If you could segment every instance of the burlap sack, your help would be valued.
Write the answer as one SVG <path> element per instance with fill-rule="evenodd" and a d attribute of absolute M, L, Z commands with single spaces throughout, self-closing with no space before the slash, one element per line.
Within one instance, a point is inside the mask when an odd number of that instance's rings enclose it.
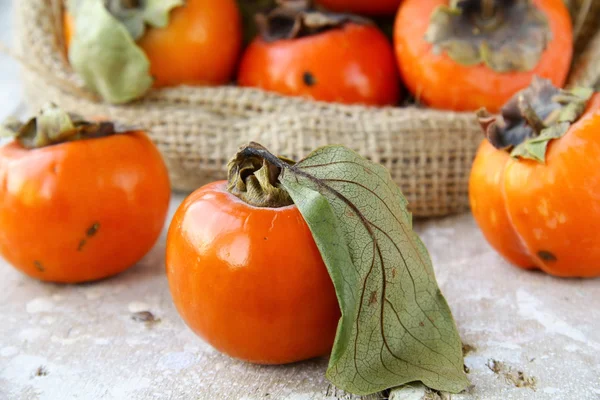
<path fill-rule="evenodd" d="M 417 216 L 440 216 L 468 209 L 468 180 L 471 163 L 482 137 L 482 133 L 472 113 L 455 113 L 415 107 L 375 108 L 320 103 L 231 86 L 214 88 L 184 87 L 153 91 L 141 101 L 123 106 L 111 106 L 98 101 L 88 92 L 70 68 L 61 49 L 61 25 L 54 2 L 47 0 L 21 0 L 16 3 L 19 50 L 23 55 L 23 78 L 27 100 L 34 109 L 51 100 L 66 109 L 88 116 L 102 116 L 125 123 L 144 126 L 161 150 L 170 171 L 173 187 L 180 190 L 192 190 L 209 181 L 225 179 L 225 164 L 240 145 L 252 140 L 262 144 L 274 152 L 298 160 L 317 147 L 328 144 L 344 144 L 356 150 L 362 155 L 387 167 L 409 201 L 412 212 Z M 595 84 L 600 78 L 600 34 L 596 34 L 579 65 L 574 67 L 570 83 Z"/>

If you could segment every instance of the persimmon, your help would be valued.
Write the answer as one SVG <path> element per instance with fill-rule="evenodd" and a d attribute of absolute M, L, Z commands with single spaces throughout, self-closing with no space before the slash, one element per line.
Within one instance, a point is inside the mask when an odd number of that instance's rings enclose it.
<path fill-rule="evenodd" d="M 0 254 L 17 269 L 30 276 L 44 281 L 72 283 L 96 280 L 114 275 L 134 265 L 150 250 L 159 236 L 165 221 L 170 197 L 170 186 L 166 168 L 158 150 L 143 131 L 116 132 L 113 124 L 108 122 L 90 123 L 66 114 L 54 107 L 45 107 L 41 114 L 24 125 L 14 125 L 18 139 L 0 147 L 0 222 Z"/>
<path fill-rule="evenodd" d="M 385 35 L 375 26 L 363 18 L 341 14 L 321 13 L 307 8 L 293 9 L 284 5 L 259 19 L 261 35 L 251 42 L 242 57 L 238 75 L 238 85 L 246 87 L 256 87 L 286 95 L 299 96 L 322 101 L 380 106 L 396 104 L 400 98 L 399 82 L 392 47 Z"/>
<path fill-rule="evenodd" d="M 444 0 L 404 0 L 399 8 L 394 29 L 395 49 L 399 68 L 404 82 L 409 90 L 421 102 L 433 108 L 461 111 L 473 111 L 485 106 L 490 112 L 496 112 L 518 91 L 528 86 L 533 76 L 539 76 L 551 80 L 555 86 L 562 87 L 568 74 L 572 58 L 573 38 L 570 15 L 562 0 L 521 0 L 500 2 L 495 0 L 468 0 L 459 2 Z"/>
<path fill-rule="evenodd" d="M 481 144 L 472 168 L 469 186 L 471 208 L 475 219 L 489 243 L 508 261 L 520 267 L 540 269 L 550 274 L 563 277 L 591 277 L 600 275 L 600 232 L 597 228 L 600 223 L 600 209 L 597 204 L 600 193 L 600 136 L 600 95 L 581 89 L 567 91 L 555 89 L 548 80 L 535 79 L 530 88 L 518 93 L 503 109 L 501 119 L 481 111 L 479 117 L 488 139 Z"/>
<path fill-rule="evenodd" d="M 348 12 L 365 15 L 394 15 L 396 12 L 402 0 L 317 0 L 316 3 L 330 10 L 338 12 Z"/>
<path fill-rule="evenodd" d="M 148 26 L 140 38 L 135 38 L 137 44 L 144 52 L 150 63 L 150 73 L 154 79 L 154 87 L 163 87 L 183 84 L 200 85 L 220 85 L 229 82 L 233 77 L 241 49 L 242 35 L 241 16 L 235 0 L 186 0 L 183 5 L 172 9 L 168 15 L 168 24 L 163 27 Z M 66 11 L 63 19 L 65 42 L 68 49 L 73 37 L 77 34 L 72 16 Z M 142 12 L 147 3 L 128 0 L 122 0 L 110 5 L 121 3 L 120 7 L 127 10 L 123 14 L 128 17 L 130 12 Z M 118 19 L 120 10 L 109 9 Z"/>
<path fill-rule="evenodd" d="M 324 355 L 331 351 L 340 314 L 334 287 L 309 228 L 302 216 L 285 191 L 276 187 L 273 182 L 261 184 L 257 178 L 259 166 L 235 160 L 230 165 L 230 180 L 215 182 L 198 189 L 185 199 L 176 212 L 169 228 L 166 247 L 166 270 L 172 297 L 179 313 L 190 328 L 218 350 L 233 357 L 256 363 L 269 364 L 282 364 Z"/>

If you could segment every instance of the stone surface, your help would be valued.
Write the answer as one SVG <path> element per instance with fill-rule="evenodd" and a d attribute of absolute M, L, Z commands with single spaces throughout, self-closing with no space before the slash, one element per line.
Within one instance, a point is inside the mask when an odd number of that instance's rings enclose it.
<path fill-rule="evenodd" d="M 164 235 L 153 250 L 138 265 L 118 276 L 92 284 L 78 285 L 44 284 L 23 276 L 4 263 L 0 267 L 0 399 L 190 399 L 281 399 L 296 400 L 345 398 L 324 379 L 326 359 L 278 367 L 256 366 L 233 360 L 216 352 L 192 333 L 183 323 L 172 304 L 164 271 Z M 507 265 L 487 245 L 469 214 L 447 218 L 416 223 L 416 228 L 431 252 L 439 283 L 453 311 L 463 340 L 471 349 L 465 360 L 473 386 L 470 393 L 452 397 L 456 399 L 600 399 L 600 280 L 560 280 L 540 273 L 523 271 Z M 391 395 L 395 400 L 423 398 L 423 390 L 418 387 Z M 133 320 L 132 314 L 148 310 L 161 321 L 151 324 Z M 179 194 L 173 199 L 170 216 L 181 199 Z"/>

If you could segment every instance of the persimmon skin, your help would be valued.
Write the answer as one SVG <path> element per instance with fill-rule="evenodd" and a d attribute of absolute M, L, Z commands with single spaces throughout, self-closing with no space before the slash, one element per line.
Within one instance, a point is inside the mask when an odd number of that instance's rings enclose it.
<path fill-rule="evenodd" d="M 512 159 L 504 152 L 493 148 L 487 141 L 481 145 L 472 170 L 470 181 L 470 196 L 473 215 L 491 245 L 506 259 L 517 266 L 538 268 L 549 274 L 561 277 L 591 277 L 600 276 L 600 206 L 598 201 L 600 194 L 600 148 L 600 94 L 595 94 L 583 116 L 570 129 L 565 136 L 549 143 L 545 165 L 532 160 Z"/>
<path fill-rule="evenodd" d="M 400 71 L 404 83 L 420 102 L 433 108 L 458 111 L 472 111 L 484 107 L 495 114 L 518 91 L 528 86 L 535 75 L 548 79 L 557 87 L 563 87 L 569 71 L 572 57 L 573 47 L 572 27 L 569 13 L 562 0 L 533 0 L 533 2 L 547 17 L 553 37 L 533 71 L 499 73 L 482 64 L 474 66 L 464 66 L 457 63 L 444 53 L 434 54 L 432 45 L 425 40 L 425 34 L 429 25 L 432 12 L 440 5 L 449 5 L 447 0 L 404 0 L 399 8 L 394 28 L 395 50 Z"/>
<path fill-rule="evenodd" d="M 526 252 L 518 236 L 512 227 L 507 211 L 504 206 L 504 199 L 502 189 L 503 170 L 510 157 L 507 152 L 497 150 L 485 139 L 481 144 L 473 164 L 469 184 L 469 194 L 472 214 L 479 225 L 486 239 L 494 248 L 502 253 L 506 259 L 518 266 L 526 269 L 534 267 L 530 257 Z"/>
<path fill-rule="evenodd" d="M 186 4 L 171 10 L 168 26 L 161 28 L 149 27 L 137 43 L 147 56 L 150 62 L 150 74 L 155 78 L 154 87 L 159 88 L 186 84 L 191 85 L 222 85 L 231 81 L 235 72 L 242 45 L 242 35 L 241 16 L 235 0 L 187 0 Z M 65 42 L 68 48 L 74 31 L 74 24 L 71 17 L 65 12 L 64 17 L 64 28 Z"/>
<path fill-rule="evenodd" d="M 259 208 L 248 205 L 226 191 L 226 181 L 210 183 L 192 193 L 176 211 L 168 232 L 166 250 L 166 271 L 173 300 L 182 318 L 192 330 L 221 352 L 242 360 L 263 364 L 280 364 L 298 361 L 327 354 L 332 348 L 340 313 L 333 285 L 308 227 L 296 206 L 277 208 Z"/>
<path fill-rule="evenodd" d="M 170 197 L 170 186 L 166 167 L 156 147 L 143 132 L 132 132 L 100 138 L 74 141 L 31 150 L 24 148 L 15 141 L 0 148 L 0 254 L 18 270 L 38 280 L 64 283 L 74 283 L 97 280 L 117 274 L 134 265 L 151 249 L 159 236 L 165 221 Z M 87 233 L 97 223 L 94 234 Z"/>
<path fill-rule="evenodd" d="M 400 88 L 392 47 L 388 40 L 376 27 L 347 22 L 342 28 L 333 29 L 314 35 L 300 38 L 281 40 L 269 43 L 257 37 L 249 46 L 242 57 L 238 77 L 238 85 L 248 87 L 256 87 L 285 95 L 300 96 L 320 101 L 381 106 L 397 104 L 400 99 Z M 307 73 L 312 80 L 307 82 Z"/>
<path fill-rule="evenodd" d="M 317 0 L 316 3 L 332 11 L 339 12 L 347 12 L 365 15 L 394 15 L 396 12 L 402 0 Z"/>

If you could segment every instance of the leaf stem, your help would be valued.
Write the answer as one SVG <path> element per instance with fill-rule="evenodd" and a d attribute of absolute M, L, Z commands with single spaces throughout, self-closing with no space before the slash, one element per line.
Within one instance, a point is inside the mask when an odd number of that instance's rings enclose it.
<path fill-rule="evenodd" d="M 250 142 L 249 145 L 240 150 L 239 154 L 244 157 L 251 157 L 253 156 L 263 158 L 263 159 L 281 169 L 290 167 L 291 166 L 280 159 L 280 158 L 271 153 L 265 148 L 261 145 L 255 142 Z"/>
<path fill-rule="evenodd" d="M 281 185 L 279 179 L 282 169 L 290 165 L 269 152 L 259 144 L 252 142 L 240 149 L 228 165 L 228 191 L 245 202 L 256 207 L 278 208 L 293 204 L 291 197 Z"/>

